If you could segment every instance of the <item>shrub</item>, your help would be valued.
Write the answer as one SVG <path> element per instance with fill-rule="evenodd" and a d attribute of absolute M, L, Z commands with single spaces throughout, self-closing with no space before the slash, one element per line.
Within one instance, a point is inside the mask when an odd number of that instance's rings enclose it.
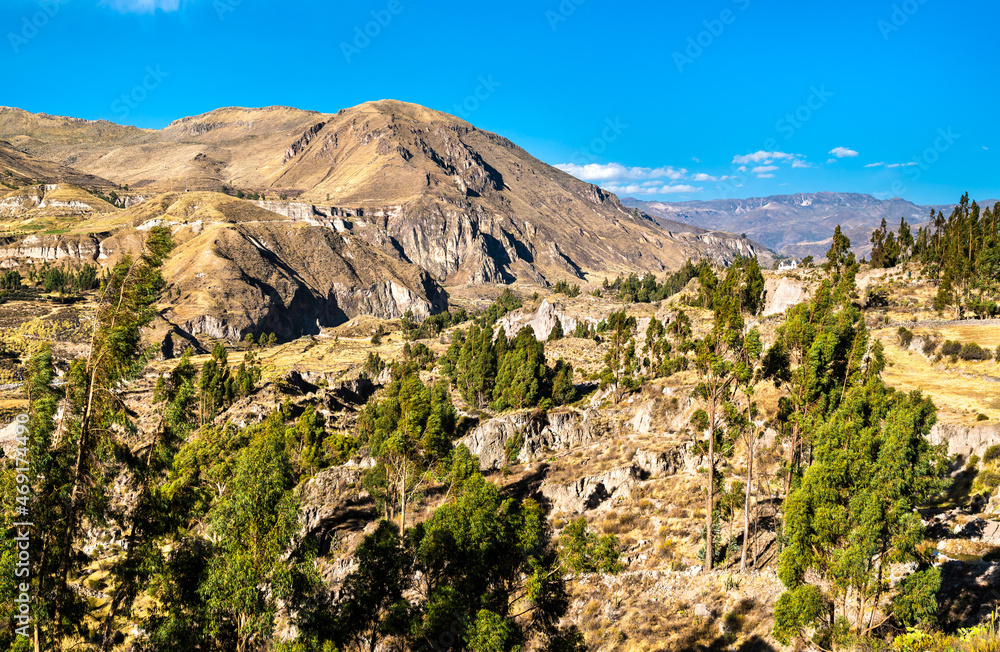
<path fill-rule="evenodd" d="M 901 325 L 898 330 L 898 334 L 901 347 L 905 349 L 909 347 L 912 341 L 914 336 L 912 332 L 906 328 Z"/>
<path fill-rule="evenodd" d="M 956 341 L 947 340 L 942 346 L 940 352 L 942 356 L 955 356 L 959 355 L 962 349 L 961 343 Z"/>
<path fill-rule="evenodd" d="M 617 537 L 610 535 L 601 536 L 588 531 L 586 519 L 582 517 L 566 526 L 560 536 L 561 551 L 564 563 L 571 570 L 577 573 L 602 573 L 615 574 L 621 570 L 621 545 Z"/>
<path fill-rule="evenodd" d="M 989 463 L 1000 459 L 1000 444 L 994 444 L 987 448 L 983 455 L 982 459 L 984 463 Z"/>
<path fill-rule="evenodd" d="M 985 414 L 979 413 L 976 420 L 979 421 L 988 421 L 989 417 Z"/>
<path fill-rule="evenodd" d="M 986 360 L 992 357 L 989 351 L 981 347 L 975 343 L 966 343 L 961 348 L 958 354 L 961 359 L 969 361 L 973 361 Z"/>
<path fill-rule="evenodd" d="M 974 485 L 974 490 L 979 489 L 985 489 L 988 493 L 992 493 L 1000 484 L 1000 471 L 992 470 L 993 469 L 981 471 L 977 476 Z"/>
<path fill-rule="evenodd" d="M 924 342 L 922 348 L 923 354 L 929 357 L 933 355 L 937 347 L 937 342 L 931 338 L 927 338 Z"/>

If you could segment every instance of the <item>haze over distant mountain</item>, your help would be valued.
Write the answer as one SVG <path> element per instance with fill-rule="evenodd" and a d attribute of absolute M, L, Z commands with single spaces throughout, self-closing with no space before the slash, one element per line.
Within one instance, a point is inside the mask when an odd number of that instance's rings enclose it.
<path fill-rule="evenodd" d="M 672 203 L 643 201 L 632 198 L 623 198 L 623 205 L 640 209 L 666 225 L 668 221 L 679 222 L 708 229 L 740 233 L 786 256 L 823 256 L 829 248 L 833 232 L 838 224 L 849 237 L 856 251 L 863 254 L 870 248 L 869 237 L 884 219 L 891 228 L 897 228 L 902 218 L 912 225 L 927 222 L 932 208 L 949 213 L 951 205 L 921 206 L 900 198 L 881 200 L 867 194 L 828 192 L 816 192 L 743 199 L 726 199 Z"/>

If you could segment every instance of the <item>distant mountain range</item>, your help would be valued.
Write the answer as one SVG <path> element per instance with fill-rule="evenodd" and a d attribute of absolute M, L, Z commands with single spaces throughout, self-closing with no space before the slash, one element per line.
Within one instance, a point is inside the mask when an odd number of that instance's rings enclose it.
<path fill-rule="evenodd" d="M 895 230 L 902 218 L 912 225 L 918 225 L 928 221 L 931 210 L 941 210 L 947 215 L 954 205 L 918 205 L 900 198 L 881 200 L 867 194 L 828 192 L 817 192 L 743 199 L 725 199 L 671 203 L 642 201 L 631 197 L 622 199 L 622 205 L 638 209 L 653 217 L 667 229 L 678 230 L 679 225 L 743 234 L 785 256 L 800 257 L 811 255 L 818 258 L 824 255 L 829 248 L 832 235 L 838 224 L 850 239 L 856 252 L 864 255 L 870 248 L 869 239 L 873 230 L 879 227 L 883 218 Z M 981 205 L 994 205 L 994 200 L 980 201 Z"/>

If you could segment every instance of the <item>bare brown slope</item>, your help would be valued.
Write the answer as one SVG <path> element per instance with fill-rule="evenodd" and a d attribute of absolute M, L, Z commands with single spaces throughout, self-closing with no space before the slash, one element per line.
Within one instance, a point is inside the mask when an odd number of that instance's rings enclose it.
<path fill-rule="evenodd" d="M 109 149 L 107 141 L 92 141 L 92 124 L 66 123 L 67 131 L 77 130 L 78 140 L 71 148 L 51 137 L 42 150 L 64 153 L 71 149 L 83 169 L 144 190 L 219 189 L 223 184 L 271 196 L 286 195 L 314 204 L 339 208 L 371 224 L 384 251 L 424 268 L 440 280 L 452 284 L 528 280 L 543 283 L 563 279 L 595 280 L 622 272 L 661 272 L 690 258 L 711 257 L 721 261 L 757 253 L 751 243 L 731 235 L 670 234 L 640 213 L 623 207 L 615 196 L 546 165 L 501 136 L 483 131 L 453 116 L 403 102 L 383 100 L 326 115 L 282 107 L 259 109 L 228 108 L 177 121 L 159 132 L 123 134 L 123 145 Z"/>
<path fill-rule="evenodd" d="M 126 253 L 137 253 L 150 227 L 169 226 L 177 245 L 163 268 L 168 285 L 161 307 L 161 317 L 178 331 L 191 335 L 238 340 L 248 333 L 276 333 L 284 339 L 317 332 L 363 314 L 385 319 L 398 318 L 410 310 L 418 319 L 447 308 L 447 296 L 426 272 L 415 265 L 393 258 L 354 234 L 287 218 L 245 201 L 217 193 L 195 192 L 160 195 L 127 210 L 80 216 L 70 234 L 34 234 L 0 239 L 0 268 L 15 268 L 46 261 L 73 266 L 90 261 L 112 266 Z M 0 216 L 0 232 L 8 223 Z"/>
<path fill-rule="evenodd" d="M 6 141 L 0 140 L 0 180 L 17 185 L 38 182 L 57 184 L 69 184 L 97 188 L 108 188 L 115 185 L 109 181 L 100 177 L 82 172 L 76 169 L 33 156 L 21 151 Z"/>

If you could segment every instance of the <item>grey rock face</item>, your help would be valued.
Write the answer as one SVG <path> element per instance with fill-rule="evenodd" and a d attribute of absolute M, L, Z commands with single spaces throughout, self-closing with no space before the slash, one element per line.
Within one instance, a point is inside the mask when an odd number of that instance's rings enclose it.
<path fill-rule="evenodd" d="M 481 469 L 486 470 L 499 470 L 513 462 L 528 463 L 539 460 L 549 452 L 563 450 L 593 441 L 597 434 L 594 430 L 590 412 L 581 412 L 566 409 L 535 416 L 529 411 L 516 412 L 491 419 L 476 428 L 459 442 L 467 447 L 472 454 L 479 456 Z M 518 455 L 515 460 L 507 460 L 507 445 L 520 443 Z"/>
<path fill-rule="evenodd" d="M 558 306 L 544 300 L 535 312 L 525 314 L 522 310 L 516 310 L 504 316 L 497 322 L 499 327 L 504 329 L 508 338 L 512 338 L 525 327 L 531 327 L 537 340 L 543 341 L 547 339 L 557 322 L 561 323 L 564 333 L 570 333 L 576 328 L 578 320 L 562 313 Z"/>
<path fill-rule="evenodd" d="M 960 455 L 963 459 L 967 459 L 974 454 L 981 457 L 987 448 L 992 445 L 1000 442 L 1000 425 L 996 424 L 987 425 L 965 426 L 957 424 L 947 424 L 939 423 L 933 427 L 928 438 L 932 444 L 948 443 L 948 455 Z"/>
<path fill-rule="evenodd" d="M 612 499 L 628 498 L 636 485 L 642 478 L 642 473 L 637 465 L 632 464 L 611 469 L 603 473 L 578 479 L 571 483 L 554 485 L 542 484 L 541 493 L 553 511 L 561 511 L 567 513 L 577 513 L 598 508 Z"/>

